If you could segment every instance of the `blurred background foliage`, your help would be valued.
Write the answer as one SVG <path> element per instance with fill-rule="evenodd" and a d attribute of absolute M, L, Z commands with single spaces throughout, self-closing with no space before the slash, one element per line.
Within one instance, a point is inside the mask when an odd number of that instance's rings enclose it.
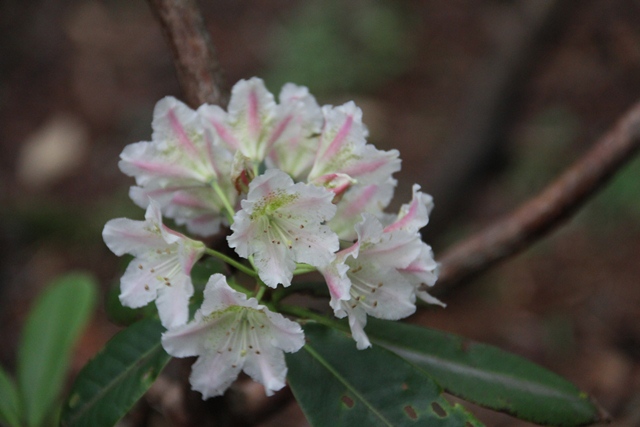
<path fill-rule="evenodd" d="M 410 36 L 412 29 L 417 23 L 401 3 L 377 0 L 361 0 L 350 2 L 334 0 L 314 0 L 302 2 L 293 9 L 280 26 L 273 29 L 270 37 L 271 55 L 265 80 L 274 90 L 287 82 L 295 82 L 308 87 L 315 96 L 348 92 L 372 92 L 389 79 L 396 77 L 406 71 L 413 49 Z"/>
<path fill-rule="evenodd" d="M 478 96 L 504 73 L 516 56 L 504 47 L 522 40 L 522 29 L 535 19 L 537 6 L 554 2 L 501 1 L 374 1 L 217 0 L 200 2 L 230 86 L 242 77 L 263 76 L 274 94 L 287 80 L 308 86 L 321 104 L 338 104 L 352 99 L 363 108 L 372 141 L 382 149 L 399 148 L 403 164 L 393 209 L 410 198 L 413 181 L 435 195 L 434 220 L 427 226 L 437 256 L 451 243 L 493 221 L 541 189 L 594 142 L 640 95 L 640 5 L 626 0 L 565 2 L 564 10 L 548 15 L 555 31 L 543 31 L 524 56 L 534 58 L 498 99 L 497 136 L 485 138 L 476 156 L 469 148 L 480 140 L 480 131 L 456 142 L 452 136 L 492 109 Z M 12 373 L 20 328 L 35 296 L 56 276 L 76 268 L 94 272 L 100 281 L 102 304 L 72 357 L 72 375 L 119 329 L 108 319 L 107 310 L 121 323 L 129 323 L 138 313 L 113 311 L 113 292 L 124 264 L 103 245 L 100 234 L 105 221 L 115 217 L 143 218 L 144 212 L 128 200 L 127 188 L 134 183 L 117 170 L 118 155 L 126 144 L 150 138 L 153 104 L 164 95 L 181 96 L 169 53 L 157 24 L 144 1 L 8 0 L 0 3 L 0 330 L 0 363 Z M 635 159 L 565 227 L 521 255 L 479 277 L 459 292 L 446 296 L 447 309 L 430 309 L 416 315 L 414 321 L 501 346 L 557 371 L 591 393 L 617 418 L 615 427 L 640 424 L 640 285 L 640 226 L 640 160 Z M 281 411 L 263 419 L 259 425 L 300 425 L 301 414 L 291 402 Z M 476 410 L 483 422 L 496 426 L 527 426 L 503 415 Z M 163 419 L 148 400 L 138 410 Z M 442 178 L 469 175 L 460 185 L 435 185 L 454 181 Z M 444 160 L 469 157 L 464 167 Z"/>

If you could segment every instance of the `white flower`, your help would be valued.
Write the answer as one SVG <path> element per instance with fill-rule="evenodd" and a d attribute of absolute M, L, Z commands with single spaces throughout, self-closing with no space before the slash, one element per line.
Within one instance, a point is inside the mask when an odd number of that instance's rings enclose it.
<path fill-rule="evenodd" d="M 315 99 L 309 92 L 307 88 L 288 83 L 283 86 L 279 96 L 280 104 L 278 108 L 279 121 L 284 128 L 278 140 L 274 143 L 273 148 L 266 159 L 269 166 L 280 169 L 288 173 L 295 181 L 304 181 L 309 173 L 314 161 L 319 143 L 319 137 L 324 120 L 322 111 Z"/>
<path fill-rule="evenodd" d="M 147 206 L 150 199 L 154 200 L 163 208 L 165 216 L 173 218 L 178 225 L 186 225 L 189 232 L 203 236 L 210 236 L 219 230 L 221 224 L 226 221 L 221 212 L 222 200 L 209 186 L 195 185 L 173 185 L 162 188 L 157 188 L 153 186 L 142 187 L 134 186 L 130 188 L 129 196 L 138 206 L 143 207 Z"/>
<path fill-rule="evenodd" d="M 430 195 L 420 192 L 420 184 L 414 184 L 412 188 L 413 197 L 410 203 L 402 205 L 398 214 L 394 221 L 385 227 L 385 232 L 400 230 L 404 230 L 408 232 L 415 233 L 428 224 L 430 214 L 434 206 L 433 199 Z"/>
<path fill-rule="evenodd" d="M 339 238 L 346 241 L 354 241 L 357 236 L 355 229 L 355 225 L 362 221 L 362 214 L 365 213 L 371 214 L 379 218 L 385 217 L 383 211 L 392 199 L 395 187 L 395 179 L 382 184 L 356 185 L 348 189 L 337 205 L 337 211 L 335 216 L 330 220 L 328 224 L 331 229 L 338 234 Z"/>
<path fill-rule="evenodd" d="M 233 88 L 227 112 L 215 105 L 203 105 L 197 110 L 204 120 L 217 134 L 222 142 L 233 152 L 239 151 L 257 166 L 267 159 L 269 166 L 279 168 L 299 179 L 310 169 L 315 153 L 315 149 L 322 121 L 322 113 L 314 98 L 309 94 L 306 88 L 288 84 L 284 86 L 280 95 L 280 104 L 276 104 L 274 97 L 266 88 L 263 81 L 258 78 L 239 81 Z"/>
<path fill-rule="evenodd" d="M 103 229 L 103 238 L 110 250 L 119 256 L 128 253 L 135 257 L 128 266 L 121 280 L 121 289 L 120 300 L 123 305 L 134 308 L 144 306 L 155 299 L 162 324 L 166 327 L 171 327 L 186 323 L 188 316 L 188 302 L 194 291 L 190 276 L 190 272 L 194 264 L 202 255 L 205 249 L 204 245 L 170 229 L 163 225 L 159 206 L 152 200 L 145 214 L 145 221 L 138 221 L 122 218 L 110 220 Z"/>
<path fill-rule="evenodd" d="M 429 219 L 429 215 L 434 206 L 432 197 L 430 195 L 420 192 L 420 186 L 414 183 L 413 190 L 413 196 L 411 202 L 402 206 L 395 220 L 384 228 L 384 232 L 387 233 L 399 230 L 414 234 L 416 238 L 420 238 L 419 230 L 428 224 Z M 444 307 L 447 306 L 439 300 L 420 288 L 423 284 L 430 287 L 436 283 L 438 274 L 438 264 L 434 259 L 433 252 L 430 246 L 422 242 L 420 252 L 412 262 L 407 266 L 398 270 L 416 289 L 416 294 L 419 298 L 428 303 L 440 305 Z"/>
<path fill-rule="evenodd" d="M 430 246 L 423 242 L 420 252 L 416 258 L 407 267 L 398 270 L 401 275 L 413 285 L 416 290 L 416 296 L 425 302 L 431 304 L 435 304 L 446 308 L 446 304 L 431 295 L 425 290 L 421 289 L 422 285 L 430 287 L 436 283 L 438 275 L 438 264 L 434 259 L 433 252 Z"/>
<path fill-rule="evenodd" d="M 233 234 L 228 237 L 229 244 L 241 256 L 247 258 L 252 257 L 261 279 L 270 287 L 276 287 L 280 282 L 285 286 L 290 286 L 296 262 L 309 264 L 316 267 L 325 266 L 335 258 L 334 252 L 339 249 L 338 237 L 324 223 L 335 215 L 336 207 L 331 203 L 334 194 L 326 189 L 302 183 L 296 183 L 285 173 L 276 169 L 269 169 L 262 175 L 255 178 L 250 184 L 247 199 L 241 202 L 242 209 L 236 213 L 232 227 Z"/>
<path fill-rule="evenodd" d="M 245 295 L 230 288 L 221 274 L 214 274 L 206 285 L 202 307 L 196 312 L 194 320 L 188 324 L 170 329 L 162 335 L 162 345 L 169 354 L 175 357 L 199 356 L 193 366 L 190 381 L 193 389 L 202 393 L 204 399 L 223 394 L 242 370 L 255 380 L 263 384 L 267 395 L 284 387 L 287 370 L 283 352 L 297 352 L 304 344 L 304 335 L 300 326 L 279 314 L 269 311 L 265 306 L 259 305 L 255 298 L 248 299 Z"/>
<path fill-rule="evenodd" d="M 331 265 L 320 269 L 326 280 L 331 293 L 331 305 L 337 318 L 348 316 L 352 334 L 360 350 L 369 347 L 370 343 L 364 331 L 367 315 L 390 320 L 397 320 L 415 313 L 415 287 L 402 275 L 401 270 L 407 268 L 419 255 L 422 243 L 416 235 L 401 230 L 385 232 L 379 220 L 370 214 L 363 214 L 363 221 L 356 225 L 358 240 L 354 245 L 339 252 Z"/>
<path fill-rule="evenodd" d="M 378 150 L 372 145 L 366 143 L 367 130 L 362 122 L 362 112 L 352 101 L 338 107 L 324 106 L 322 110 L 325 120 L 320 138 L 318 151 L 313 167 L 308 176 L 309 182 L 322 184 L 324 175 L 340 173 L 345 174 L 354 179 L 362 185 L 387 183 L 391 179 L 391 175 L 400 169 L 400 162 L 398 150 L 383 151 Z"/>
<path fill-rule="evenodd" d="M 201 116 L 173 97 L 166 97 L 158 102 L 154 110 L 152 141 L 130 144 L 123 150 L 119 166 L 125 174 L 135 177 L 138 187 L 133 187 L 130 195 L 136 204 L 146 208 L 150 196 L 158 201 L 165 215 L 174 218 L 178 224 L 186 224 L 190 231 L 203 235 L 210 235 L 218 232 L 222 218 L 221 212 L 225 205 L 220 194 L 231 204 L 235 204 L 236 194 L 230 179 L 230 171 L 234 156 L 217 138 L 217 134 L 206 129 Z M 215 183 L 222 192 L 217 192 L 211 187 Z"/>

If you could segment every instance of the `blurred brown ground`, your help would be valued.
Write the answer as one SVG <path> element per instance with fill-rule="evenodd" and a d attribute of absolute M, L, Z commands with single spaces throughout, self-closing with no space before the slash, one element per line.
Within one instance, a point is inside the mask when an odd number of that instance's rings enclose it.
<path fill-rule="evenodd" d="M 99 231 L 108 219 L 121 216 L 143 217 L 125 195 L 132 181 L 117 170 L 118 155 L 126 144 L 149 138 L 153 104 L 164 95 L 180 95 L 171 60 L 159 28 L 144 1 L 4 1 L 0 6 L 0 220 L 0 363 L 12 369 L 21 323 L 33 298 L 51 278 L 70 269 L 87 269 L 98 275 L 105 291 L 118 280 L 120 262 L 103 245 Z M 513 351 L 558 372 L 594 396 L 614 416 L 614 426 L 640 426 L 640 193 L 640 164 L 637 160 L 606 190 L 557 233 L 444 298 L 449 307 L 421 312 L 412 320 Z M 466 185 L 464 195 L 442 196 L 457 199 L 445 217 L 429 224 L 436 256 L 451 243 L 497 218 L 537 191 L 596 140 L 640 95 L 640 5 L 632 1 L 588 1 L 572 4 L 553 34 L 540 42 L 543 49 L 517 85 L 519 94 L 502 126 L 504 141 Z M 395 206 L 408 200 L 413 181 L 430 191 L 430 172 L 445 154 L 452 134 L 462 126 L 459 113 L 469 102 L 470 89 L 484 81 L 478 70 L 519 24 L 508 1 L 414 1 L 397 2 L 411 21 L 407 42 L 413 50 L 404 70 L 369 87 L 316 95 L 321 105 L 354 99 L 363 109 L 373 142 L 383 149 L 398 148 L 403 159 Z M 268 73 L 273 54 L 270 35 L 290 19 L 299 2 L 272 0 L 259 2 L 220 0 L 201 4 L 230 86 L 239 79 Z M 119 329 L 108 322 L 101 309 L 77 350 L 74 373 Z M 260 425 L 306 425 L 298 409 L 292 404 Z M 500 414 L 472 408 L 488 426 L 522 426 L 531 425 Z M 168 425 L 168 421 L 158 414 L 145 418 L 148 425 Z M 312 87 L 314 82 L 295 81 Z"/>

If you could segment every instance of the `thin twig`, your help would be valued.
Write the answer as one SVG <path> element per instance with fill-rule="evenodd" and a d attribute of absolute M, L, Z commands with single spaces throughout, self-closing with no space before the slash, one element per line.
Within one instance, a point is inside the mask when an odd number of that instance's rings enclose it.
<path fill-rule="evenodd" d="M 469 277 L 485 270 L 497 262 L 527 247 L 570 216 L 580 207 L 618 170 L 627 162 L 640 147 L 640 102 L 629 110 L 617 123 L 614 128 L 602 137 L 586 154 L 539 194 L 524 203 L 512 213 L 498 220 L 492 225 L 449 249 L 441 258 L 441 273 L 434 293 L 440 294 L 451 289 Z"/>
<path fill-rule="evenodd" d="M 149 5 L 159 21 L 166 39 L 171 49 L 180 85 L 184 92 L 186 102 L 192 107 L 197 107 L 204 103 L 226 106 L 228 98 L 224 90 L 222 71 L 214 48 L 204 24 L 204 20 L 195 0 L 148 0 Z"/>

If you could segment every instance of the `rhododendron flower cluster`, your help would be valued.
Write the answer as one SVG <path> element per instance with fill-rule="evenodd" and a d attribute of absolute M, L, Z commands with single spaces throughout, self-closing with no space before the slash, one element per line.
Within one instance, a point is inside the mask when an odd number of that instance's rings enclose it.
<path fill-rule="evenodd" d="M 120 302 L 127 307 L 139 307 L 155 301 L 164 328 L 162 343 L 167 352 L 176 357 L 199 356 L 192 369 L 191 384 L 204 398 L 223 394 L 241 370 L 264 385 L 268 395 L 284 386 L 287 372 L 283 352 L 297 352 L 304 344 L 304 333 L 299 324 L 282 315 L 293 313 L 271 296 L 283 288 L 295 285 L 295 276 L 316 271 L 329 297 L 328 312 L 339 318 L 346 317 L 359 350 L 371 346 L 365 330 L 367 316 L 395 320 L 410 316 L 416 309 L 416 299 L 442 304 L 423 290 L 437 281 L 437 265 L 430 247 L 421 240 L 420 229 L 426 225 L 433 205 L 431 197 L 414 185 L 412 198 L 395 216 L 384 211 L 392 199 L 396 181 L 392 175 L 401 168 L 397 150 L 382 151 L 369 144 L 361 110 L 351 101 L 341 106 L 320 106 L 306 88 L 287 83 L 282 89 L 277 102 L 258 77 L 235 84 L 227 111 L 217 106 L 204 104 L 195 111 L 171 96 L 160 100 L 154 109 L 152 140 L 128 145 L 121 154 L 120 169 L 136 181 L 129 194 L 135 203 L 147 209 L 144 222 L 121 218 L 109 221 L 102 232 L 106 245 L 117 255 L 130 254 L 134 257 L 121 280 Z M 213 274 L 204 288 L 204 301 L 191 321 L 187 313 L 195 290 L 189 273 L 203 255 L 215 256 L 229 265 L 228 275 Z M 224 239 L 238 256 L 234 258 L 208 247 L 193 236 Z M 164 225 L 163 216 L 186 228 L 191 238 Z M 245 288 L 247 280 L 235 280 L 245 274 L 256 282 Z"/>

